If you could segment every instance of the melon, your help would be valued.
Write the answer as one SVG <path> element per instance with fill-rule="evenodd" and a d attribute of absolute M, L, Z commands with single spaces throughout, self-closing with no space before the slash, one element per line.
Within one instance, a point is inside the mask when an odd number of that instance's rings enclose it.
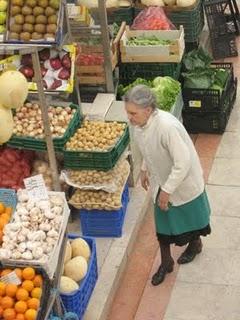
<path fill-rule="evenodd" d="M 11 138 L 13 131 L 14 123 L 12 113 L 13 112 L 9 109 L 7 109 L 0 105 L 0 145 L 6 142 Z"/>
<path fill-rule="evenodd" d="M 75 257 L 66 263 L 64 269 L 64 275 L 68 277 L 77 282 L 81 281 L 85 276 L 87 272 L 88 268 L 88 266 L 87 262 L 85 258 L 81 256 L 76 256 L 78 257 Z"/>
<path fill-rule="evenodd" d="M 64 276 L 62 276 L 60 280 L 60 293 L 62 294 L 67 293 L 71 293 L 79 289 L 79 286 L 75 281 L 68 277 Z"/>
<path fill-rule="evenodd" d="M 22 107 L 27 97 L 28 93 L 28 83 L 26 79 L 23 74 L 18 71 L 10 70 L 2 73 L 0 77 L 0 104 L 2 104 L 5 108 L 9 108 L 16 109 Z"/>
<path fill-rule="evenodd" d="M 64 263 L 69 262 L 67 261 L 71 260 L 72 256 L 72 249 L 70 241 L 67 241 L 65 252 Z"/>
<path fill-rule="evenodd" d="M 85 258 L 88 261 L 91 254 L 91 252 L 90 248 L 88 244 L 84 239 L 80 238 L 76 238 L 71 242 L 72 252 L 72 257 L 81 256 Z"/>

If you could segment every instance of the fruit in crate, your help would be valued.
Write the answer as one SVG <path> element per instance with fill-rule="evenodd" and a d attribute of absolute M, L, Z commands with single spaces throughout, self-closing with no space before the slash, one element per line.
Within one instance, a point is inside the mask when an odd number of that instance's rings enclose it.
<path fill-rule="evenodd" d="M 3 229 L 5 226 L 10 220 L 13 212 L 13 208 L 9 206 L 5 205 L 5 203 L 4 202 L 0 202 L 0 244 L 2 243 L 3 231 Z"/>
<path fill-rule="evenodd" d="M 125 123 L 112 122 L 94 121 L 84 121 L 82 126 L 77 131 L 69 140 L 66 145 L 66 149 L 72 151 L 82 150 L 85 151 L 106 151 L 116 144 L 116 143 L 123 134 L 126 127 Z"/>
<path fill-rule="evenodd" d="M 6 24 L 7 12 L 8 2 L 5 0 L 0 0 L 0 34 L 3 34 L 6 30 Z"/>
<path fill-rule="evenodd" d="M 10 280 L 6 283 L 0 280 L 0 311 L 1 311 L 0 315 L 1 319 L 6 320 L 16 320 L 20 319 L 27 320 L 33 320 L 37 319 L 37 316 L 40 309 L 41 301 L 41 297 L 43 285 L 43 276 L 37 272 L 34 268 L 30 267 L 24 268 L 14 268 L 2 269 L 0 272 L 0 277 L 10 277 L 11 280 L 13 276 L 16 281 Z M 35 279 L 40 279 L 39 283 L 35 283 Z M 38 297 L 32 297 L 36 296 L 36 292 L 38 292 Z"/>
<path fill-rule="evenodd" d="M 24 136 L 33 137 L 37 139 L 42 139 L 44 136 L 44 134 L 41 113 L 41 107 L 36 103 L 27 103 L 22 106 L 22 108 L 18 109 L 14 117 L 14 127 L 13 131 L 15 135 L 20 136 Z M 50 127 L 52 134 L 53 138 L 62 137 L 65 133 L 77 109 L 72 109 L 69 107 L 57 107 L 49 106 L 48 110 L 48 114 L 50 122 Z"/>
<path fill-rule="evenodd" d="M 10 40 L 21 40 L 25 42 L 32 40 L 50 41 L 54 41 L 56 37 L 58 17 L 59 13 L 59 0 L 19 0 L 13 0 L 11 4 L 10 13 L 10 30 L 11 32 L 9 36 Z"/>

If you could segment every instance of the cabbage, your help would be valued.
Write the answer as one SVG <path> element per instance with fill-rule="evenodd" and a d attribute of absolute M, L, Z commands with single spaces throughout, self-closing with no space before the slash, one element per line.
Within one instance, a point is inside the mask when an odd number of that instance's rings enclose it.
<path fill-rule="evenodd" d="M 151 89 L 154 94 L 155 94 L 159 108 L 167 111 L 171 111 L 170 110 L 174 104 L 179 93 L 181 87 L 179 82 L 175 80 L 170 77 L 166 76 L 167 77 L 158 77 L 153 80 L 153 88 Z"/>

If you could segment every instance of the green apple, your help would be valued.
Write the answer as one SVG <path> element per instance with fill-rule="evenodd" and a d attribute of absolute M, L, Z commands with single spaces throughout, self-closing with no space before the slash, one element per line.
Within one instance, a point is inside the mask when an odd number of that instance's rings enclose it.
<path fill-rule="evenodd" d="M 53 8 L 57 10 L 59 9 L 59 4 L 60 6 L 59 0 L 50 0 L 49 5 Z"/>
<path fill-rule="evenodd" d="M 6 13 L 4 12 L 0 12 L 0 23 L 1 25 L 5 23 L 6 19 Z"/>
<path fill-rule="evenodd" d="M 4 0 L 0 0 L 0 10 L 1 12 L 5 12 L 7 8 L 8 4 L 8 2 Z"/>
<path fill-rule="evenodd" d="M 0 25 L 0 34 L 3 34 L 4 33 L 6 29 L 4 25 Z"/>

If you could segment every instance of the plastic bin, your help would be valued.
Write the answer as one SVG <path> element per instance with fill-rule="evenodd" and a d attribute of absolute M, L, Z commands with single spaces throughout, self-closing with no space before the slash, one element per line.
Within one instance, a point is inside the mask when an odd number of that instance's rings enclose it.
<path fill-rule="evenodd" d="M 42 139 L 39 139 L 31 137 L 20 136 L 14 135 L 7 143 L 8 146 L 21 149 L 39 151 L 46 151 L 47 149 L 46 141 Z M 67 128 L 63 136 L 58 138 L 53 138 L 53 142 L 55 151 L 61 152 L 63 149 L 64 145 L 70 138 L 75 132 L 79 126 L 81 122 L 80 112 L 79 111 L 79 107 L 76 105 L 72 104 L 69 106 L 73 109 L 77 109 Z"/>
<path fill-rule="evenodd" d="M 91 251 L 91 256 L 88 263 L 88 270 L 86 275 L 79 285 L 79 289 L 73 293 L 65 294 L 60 295 L 65 308 L 69 312 L 73 312 L 77 314 L 79 318 L 79 320 L 83 320 L 83 317 L 90 299 L 92 293 L 98 278 L 97 256 L 96 253 L 96 244 L 93 238 L 83 236 L 75 234 L 69 234 L 68 237 L 69 239 L 82 238 L 87 242 L 90 247 Z"/>
<path fill-rule="evenodd" d="M 127 185 L 126 185 L 122 195 L 122 207 L 118 210 L 113 211 L 97 210 L 88 210 L 80 209 L 80 219 L 82 231 L 83 235 L 95 237 L 122 237 L 122 229 L 124 222 L 125 215 L 127 210 L 127 206 L 129 201 L 129 190 Z"/>
<path fill-rule="evenodd" d="M 109 151 L 101 152 L 94 151 L 90 152 L 86 151 L 70 151 L 64 148 L 64 168 L 75 169 L 84 169 L 95 170 L 93 169 L 105 171 L 112 169 L 129 144 L 130 139 L 129 136 L 129 130 L 126 125 L 125 131 L 118 141 Z"/>
<path fill-rule="evenodd" d="M 225 88 L 222 92 L 222 94 L 220 94 L 219 90 L 209 89 L 199 89 L 183 88 L 182 95 L 183 93 L 184 107 L 185 112 L 208 112 L 219 111 L 222 107 L 226 97 L 229 93 L 234 83 L 233 68 L 232 63 L 213 63 L 212 66 L 214 68 L 221 68 L 229 70 L 230 74 L 229 78 L 226 82 Z"/>

